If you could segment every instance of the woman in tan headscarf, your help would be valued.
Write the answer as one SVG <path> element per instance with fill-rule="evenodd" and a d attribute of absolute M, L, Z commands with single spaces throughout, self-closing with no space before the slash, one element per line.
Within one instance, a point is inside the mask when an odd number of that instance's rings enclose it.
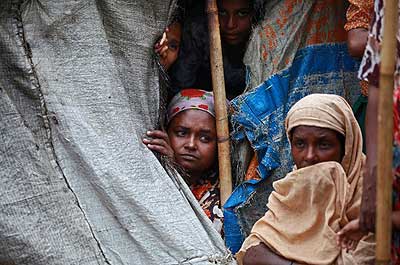
<path fill-rule="evenodd" d="M 253 226 L 250 236 L 246 239 L 237 255 L 239 264 L 292 264 L 296 263 L 309 264 L 367 264 L 374 261 L 374 245 L 363 240 L 358 245 L 355 251 L 345 252 L 336 242 L 336 233 L 345 225 L 359 216 L 362 186 L 362 178 L 361 171 L 366 158 L 362 151 L 362 138 L 360 129 L 349 105 L 342 97 L 336 95 L 318 94 L 312 94 L 302 99 L 292 107 L 287 116 L 285 123 L 286 131 L 291 145 L 292 153 L 296 168 L 284 178 L 273 183 L 274 191 L 270 196 L 268 202 L 268 212 Z M 355 247 L 358 242 L 347 242 L 349 247 Z"/>

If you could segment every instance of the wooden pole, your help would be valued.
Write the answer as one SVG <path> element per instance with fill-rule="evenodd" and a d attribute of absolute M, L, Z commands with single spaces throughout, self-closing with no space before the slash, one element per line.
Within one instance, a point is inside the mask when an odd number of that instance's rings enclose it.
<path fill-rule="evenodd" d="M 392 184 L 393 180 L 392 171 L 392 161 L 393 153 L 392 149 L 393 143 L 393 99 L 394 77 L 395 64 L 397 52 L 397 39 L 396 39 L 398 23 L 398 0 L 385 0 L 384 11 L 384 28 L 381 52 L 380 80 L 378 115 L 378 154 L 377 193 L 377 207 L 376 230 L 376 265 L 389 265 L 391 258 L 391 235 L 392 223 L 391 219 L 392 211 Z"/>
<path fill-rule="evenodd" d="M 223 65 L 221 42 L 217 7 L 216 0 L 207 0 L 208 27 L 210 39 L 210 59 L 215 106 L 216 118 L 216 124 L 218 144 L 219 176 L 220 182 L 221 206 L 225 204 L 226 201 L 232 192 L 232 178 L 231 173 L 230 150 L 229 132 L 226 99 Z"/>

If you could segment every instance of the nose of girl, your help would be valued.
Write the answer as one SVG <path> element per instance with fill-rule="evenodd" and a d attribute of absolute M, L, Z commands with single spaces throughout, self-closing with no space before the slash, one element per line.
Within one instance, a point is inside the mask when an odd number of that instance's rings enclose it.
<path fill-rule="evenodd" d="M 196 137 L 192 136 L 188 138 L 188 140 L 185 145 L 185 148 L 192 150 L 196 149 L 196 145 L 195 138 Z"/>
<path fill-rule="evenodd" d="M 234 29 L 236 26 L 236 20 L 233 16 L 229 16 L 228 19 L 227 24 L 227 28 L 230 29 Z"/>
<path fill-rule="evenodd" d="M 304 164 L 307 166 L 313 165 L 317 163 L 318 162 L 318 158 L 314 148 L 310 146 L 310 147 L 307 148 L 304 159 Z"/>

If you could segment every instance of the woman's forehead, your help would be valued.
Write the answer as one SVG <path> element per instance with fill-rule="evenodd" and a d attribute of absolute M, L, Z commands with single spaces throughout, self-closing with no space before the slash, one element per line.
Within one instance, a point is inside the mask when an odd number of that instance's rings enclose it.
<path fill-rule="evenodd" d="M 251 8 L 251 1 L 249 0 L 220 0 L 219 3 L 220 8 L 238 9 L 249 8 Z"/>
<path fill-rule="evenodd" d="M 314 126 L 304 125 L 301 125 L 294 127 L 291 132 L 291 135 L 294 136 L 311 136 L 311 135 L 315 136 L 336 135 L 341 132 L 339 132 L 334 130 L 330 128 L 326 128 Z"/>
<path fill-rule="evenodd" d="M 210 114 L 208 112 L 197 109 L 187 109 L 177 114 L 171 121 L 171 126 L 180 126 L 189 127 L 187 126 L 193 127 L 197 126 L 210 127 L 214 127 L 215 129 L 215 118 Z"/>

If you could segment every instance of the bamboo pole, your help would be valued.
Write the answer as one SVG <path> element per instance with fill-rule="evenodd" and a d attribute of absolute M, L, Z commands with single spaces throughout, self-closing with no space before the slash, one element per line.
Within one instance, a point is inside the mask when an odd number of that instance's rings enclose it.
<path fill-rule="evenodd" d="M 218 144 L 219 175 L 220 185 L 221 207 L 226 201 L 232 192 L 231 162 L 230 161 L 230 148 L 229 133 L 227 109 L 224 77 L 222 53 L 220 33 L 219 27 L 218 12 L 216 0 L 207 0 L 208 27 L 210 39 L 210 59 L 214 97 L 216 117 L 216 124 Z"/>
<path fill-rule="evenodd" d="M 382 59 L 380 68 L 378 118 L 378 154 L 377 193 L 377 207 L 376 230 L 376 265 L 389 265 L 391 257 L 391 235 L 392 223 L 391 219 L 392 209 L 392 183 L 393 179 L 392 172 L 392 160 L 393 154 L 392 150 L 393 140 L 393 101 L 394 73 L 397 50 L 397 41 L 396 37 L 398 22 L 398 0 L 386 0 L 384 7 L 384 30 L 382 43 L 381 56 Z"/>

